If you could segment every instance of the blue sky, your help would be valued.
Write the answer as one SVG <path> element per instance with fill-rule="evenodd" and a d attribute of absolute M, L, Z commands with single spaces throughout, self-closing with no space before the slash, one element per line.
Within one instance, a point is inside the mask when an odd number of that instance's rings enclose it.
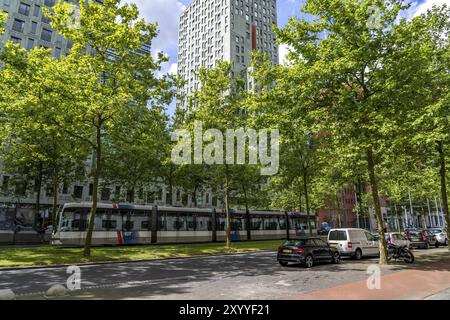
<path fill-rule="evenodd" d="M 125 0 L 123 1 L 136 3 L 142 16 L 149 22 L 158 22 L 159 35 L 154 41 L 152 45 L 154 52 L 162 51 L 169 56 L 170 61 L 162 66 L 162 73 L 172 72 L 176 73 L 177 53 L 178 27 L 178 20 L 185 7 L 191 3 L 191 0 Z M 300 8 L 303 4 L 305 0 L 277 0 L 278 22 L 278 26 L 284 26 L 287 22 L 289 17 L 296 16 L 300 16 Z M 407 16 L 414 16 L 424 12 L 434 4 L 441 5 L 449 2 L 450 0 L 409 0 L 414 4 Z M 286 49 L 284 46 L 280 46 L 280 58 L 282 58 Z M 168 109 L 169 114 L 173 114 L 174 103 Z"/>

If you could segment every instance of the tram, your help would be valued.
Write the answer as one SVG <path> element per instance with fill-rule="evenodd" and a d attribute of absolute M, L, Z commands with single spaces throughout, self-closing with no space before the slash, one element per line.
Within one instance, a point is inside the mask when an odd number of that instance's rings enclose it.
<path fill-rule="evenodd" d="M 224 241 L 226 237 L 226 215 L 223 209 L 208 209 L 156 206 L 148 206 L 124 204 L 112 204 L 98 203 L 92 239 L 92 245 L 119 245 L 165 243 L 184 243 Z M 300 230 L 307 230 L 306 214 L 271 211 L 252 211 L 248 212 L 231 210 L 231 236 L 233 241 L 284 239 L 298 234 Z M 77 246 L 84 245 L 88 223 L 88 217 L 93 203 L 69 203 L 64 205 L 58 213 L 57 227 L 52 236 L 52 244 L 58 245 Z"/>

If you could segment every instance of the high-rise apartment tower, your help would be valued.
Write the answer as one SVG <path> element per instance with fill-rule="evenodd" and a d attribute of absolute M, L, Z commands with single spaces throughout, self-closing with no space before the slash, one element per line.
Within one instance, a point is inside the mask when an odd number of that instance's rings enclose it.
<path fill-rule="evenodd" d="M 186 98 L 200 86 L 199 81 L 195 74 L 201 67 L 213 68 L 219 60 L 233 62 L 233 71 L 235 75 L 247 73 L 251 60 L 252 50 L 267 52 L 273 64 L 278 64 L 278 48 L 275 41 L 275 37 L 272 26 L 277 24 L 276 0 L 193 0 L 191 4 L 181 15 L 179 27 L 178 62 L 178 75 L 185 79 L 185 84 L 178 92 L 177 107 L 183 108 L 186 104 Z"/>

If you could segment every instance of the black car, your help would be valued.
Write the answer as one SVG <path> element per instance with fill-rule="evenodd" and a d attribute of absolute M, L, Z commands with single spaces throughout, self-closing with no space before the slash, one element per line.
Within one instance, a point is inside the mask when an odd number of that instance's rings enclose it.
<path fill-rule="evenodd" d="M 290 262 L 303 265 L 308 268 L 310 268 L 317 262 L 324 261 L 334 263 L 340 263 L 340 252 L 335 248 L 330 247 L 326 241 L 320 238 L 313 238 L 311 237 L 285 241 L 279 248 L 277 258 L 278 262 L 283 266 L 287 266 Z"/>

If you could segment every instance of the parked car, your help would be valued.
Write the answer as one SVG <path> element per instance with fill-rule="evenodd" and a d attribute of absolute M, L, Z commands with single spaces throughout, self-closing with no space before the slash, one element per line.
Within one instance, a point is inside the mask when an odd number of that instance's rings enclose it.
<path fill-rule="evenodd" d="M 429 240 L 424 232 L 417 229 L 407 229 L 405 230 L 406 236 L 410 242 L 410 248 L 415 248 L 428 249 L 429 247 Z"/>
<path fill-rule="evenodd" d="M 331 229 L 328 235 L 328 242 L 331 247 L 337 248 L 342 256 L 349 256 L 353 258 L 358 260 L 363 257 L 370 256 L 379 256 L 379 243 L 374 237 L 371 233 L 366 230 L 362 229 L 354 228 L 345 228 L 343 229 Z"/>
<path fill-rule="evenodd" d="M 410 246 L 410 242 L 407 237 L 403 236 L 401 233 L 397 232 L 391 232 L 385 234 L 386 240 L 388 244 L 393 244 L 400 247 L 405 247 L 405 245 L 408 249 Z"/>
<path fill-rule="evenodd" d="M 291 263 L 301 264 L 310 269 L 316 263 L 322 261 L 334 263 L 336 264 L 340 262 L 340 256 L 339 252 L 336 248 L 330 247 L 326 241 L 320 238 L 314 238 L 306 238 L 286 241 L 279 247 L 278 252 L 277 259 L 280 265 L 286 266 Z"/>
<path fill-rule="evenodd" d="M 431 228 L 427 230 L 429 242 L 430 245 L 435 245 L 433 246 L 438 247 L 441 245 L 448 246 L 448 239 L 447 234 L 445 230 L 441 228 Z"/>

